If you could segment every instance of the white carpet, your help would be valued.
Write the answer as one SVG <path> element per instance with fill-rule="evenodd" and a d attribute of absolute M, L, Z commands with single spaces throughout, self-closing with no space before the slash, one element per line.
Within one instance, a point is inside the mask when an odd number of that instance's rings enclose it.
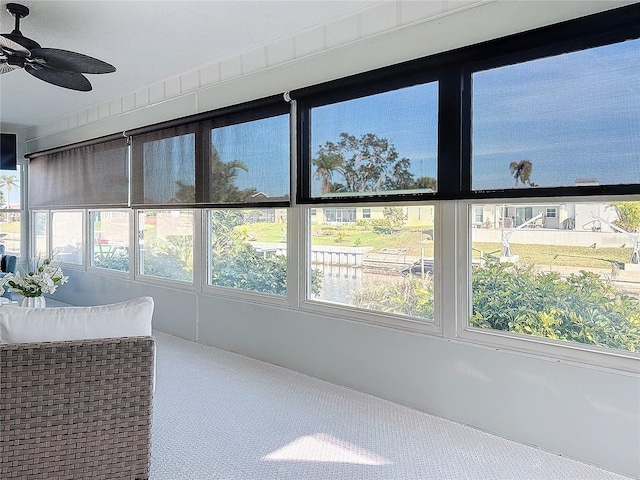
<path fill-rule="evenodd" d="M 154 401 L 151 480 L 213 479 L 236 480 L 424 480 L 428 479 L 547 480 L 624 480 L 621 476 L 491 435 L 405 407 L 276 366 L 157 332 L 157 384 Z"/>

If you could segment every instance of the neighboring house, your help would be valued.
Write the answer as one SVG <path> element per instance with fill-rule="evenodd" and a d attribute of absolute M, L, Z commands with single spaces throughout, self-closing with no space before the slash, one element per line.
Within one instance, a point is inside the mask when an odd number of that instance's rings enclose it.
<path fill-rule="evenodd" d="M 594 215 L 608 222 L 612 222 L 618 218 L 614 209 L 607 204 L 559 203 L 552 204 L 533 205 L 520 204 L 516 205 L 510 204 L 480 204 L 474 205 L 471 213 L 472 217 L 472 223 L 475 228 L 515 228 L 530 220 L 540 213 L 543 215 L 541 219 L 537 220 L 530 225 L 534 227 L 583 231 L 598 231 L 613 232 L 607 224 L 594 217 Z"/>
<path fill-rule="evenodd" d="M 470 213 L 472 225 L 476 228 L 515 228 L 530 220 L 541 212 L 544 216 L 532 224 L 533 228 L 563 229 L 568 230 L 612 232 L 607 224 L 593 217 L 594 214 L 608 222 L 612 222 L 618 218 L 614 209 L 607 204 L 554 203 L 538 205 L 512 204 L 474 204 Z M 370 207 L 334 207 L 316 208 L 311 210 L 311 221 L 315 224 L 339 224 L 354 223 L 360 220 L 384 219 L 383 206 L 372 206 Z M 434 225 L 434 208 L 428 205 L 423 206 L 402 206 L 407 225 Z"/>
<path fill-rule="evenodd" d="M 379 220 L 384 218 L 384 206 L 372 206 L 370 207 L 328 207 L 311 209 L 311 222 L 314 224 L 337 224 L 354 223 L 360 220 Z M 422 206 L 401 206 L 407 225 L 434 225 L 434 210 L 433 206 L 427 205 Z"/>

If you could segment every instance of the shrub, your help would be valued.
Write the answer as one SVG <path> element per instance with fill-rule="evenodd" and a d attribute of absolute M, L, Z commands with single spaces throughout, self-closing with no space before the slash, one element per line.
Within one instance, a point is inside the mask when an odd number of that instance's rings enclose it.
<path fill-rule="evenodd" d="M 264 256 L 256 251 L 249 245 L 244 245 L 235 252 L 216 258 L 211 267 L 211 281 L 213 285 L 234 288 L 282 296 L 286 296 L 287 278 L 287 257 L 282 255 L 272 255 Z M 318 295 L 321 289 L 322 279 L 320 272 L 315 269 L 312 273 L 312 283 L 311 287 L 313 295 Z"/>
<path fill-rule="evenodd" d="M 123 249 L 116 249 L 106 254 L 97 251 L 94 257 L 94 266 L 109 269 L 123 271 L 129 271 L 129 255 L 127 250 Z"/>
<path fill-rule="evenodd" d="M 473 310 L 470 320 L 470 325 L 554 339 L 627 350 L 633 352 L 640 351 L 640 299 L 624 294 L 594 273 L 583 271 L 564 278 L 556 272 L 541 272 L 531 265 L 503 263 L 494 260 L 473 268 L 472 284 L 473 288 Z M 414 277 L 398 281 L 369 283 L 353 292 L 352 299 L 354 306 L 380 311 L 433 319 L 433 283 L 431 277 L 424 280 Z"/>
<path fill-rule="evenodd" d="M 353 292 L 352 297 L 353 304 L 358 307 L 391 313 L 418 317 L 428 319 L 433 319 L 433 281 L 429 274 L 426 279 L 414 277 L 399 277 L 397 281 L 387 282 L 379 282 L 369 283 Z"/>
<path fill-rule="evenodd" d="M 475 267 L 473 271 L 473 312 L 469 323 L 473 326 L 503 330 L 555 339 L 634 351 L 640 351 L 640 301 L 636 298 L 623 294 L 594 273 L 583 271 L 563 278 L 556 272 L 540 272 L 528 265 L 503 263 L 492 261 L 481 267 Z"/>

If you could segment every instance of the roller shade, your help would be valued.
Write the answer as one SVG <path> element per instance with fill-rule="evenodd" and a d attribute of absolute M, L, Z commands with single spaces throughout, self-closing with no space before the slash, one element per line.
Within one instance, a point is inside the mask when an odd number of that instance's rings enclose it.
<path fill-rule="evenodd" d="M 126 139 L 123 138 L 102 143 L 81 146 L 37 156 L 29 160 L 29 209 L 69 207 L 122 206 L 128 206 L 128 168 Z"/>

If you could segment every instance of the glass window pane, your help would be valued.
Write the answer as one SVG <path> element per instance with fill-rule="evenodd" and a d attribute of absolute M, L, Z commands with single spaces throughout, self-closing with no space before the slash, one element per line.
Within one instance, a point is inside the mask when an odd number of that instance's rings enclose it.
<path fill-rule="evenodd" d="M 21 236 L 21 232 L 20 228 L 21 222 L 21 216 L 20 212 L 0 212 L 0 244 L 5 245 L 5 253 L 20 256 L 21 248 L 20 242 Z"/>
<path fill-rule="evenodd" d="M 83 211 L 57 211 L 52 213 L 52 256 L 56 261 L 81 265 L 83 262 Z"/>
<path fill-rule="evenodd" d="M 44 211 L 38 211 L 33 213 L 33 222 L 32 229 L 34 242 L 32 248 L 35 258 L 44 258 L 48 256 L 48 251 L 47 247 L 48 239 L 48 212 Z"/>
<path fill-rule="evenodd" d="M 91 213 L 92 242 L 91 265 L 96 267 L 127 272 L 129 271 L 129 211 L 98 211 Z"/>
<path fill-rule="evenodd" d="M 435 82 L 313 108 L 311 112 L 311 165 L 310 176 L 312 197 L 351 196 L 436 191 L 438 118 L 438 83 Z"/>
<path fill-rule="evenodd" d="M 480 190 L 640 183 L 640 65 L 640 39 L 473 73 L 472 128 L 472 190 Z"/>
<path fill-rule="evenodd" d="M 187 210 L 148 210 L 139 212 L 139 242 L 140 274 L 175 280 L 189 282 L 193 281 L 194 220 L 193 211 Z"/>
<path fill-rule="evenodd" d="M 353 211 L 353 217 L 348 221 L 336 222 L 330 220 L 338 209 L 328 209 L 316 208 L 317 215 L 310 216 L 311 280 L 308 297 L 315 300 L 371 310 L 415 317 L 430 321 L 434 319 L 434 207 L 427 205 L 384 206 L 356 207 L 342 210 Z M 365 218 L 365 209 L 370 218 Z"/>
<path fill-rule="evenodd" d="M 289 173 L 290 157 L 289 114 L 217 128 L 211 129 L 211 164 L 209 182 L 209 203 L 242 203 L 281 200 L 288 200 L 290 185 Z"/>
<path fill-rule="evenodd" d="M 209 284 L 213 285 L 282 296 L 286 296 L 287 266 L 287 209 L 235 209 L 233 210 L 211 210 L 209 217 L 210 238 L 209 267 Z"/>
<path fill-rule="evenodd" d="M 20 178 L 17 170 L 0 170 L 0 204 L 2 209 L 19 210 L 21 205 L 21 197 Z"/>
<path fill-rule="evenodd" d="M 473 303 L 470 326 L 501 330 L 553 339 L 640 352 L 640 255 L 638 248 L 640 225 L 640 201 L 623 202 L 614 199 L 602 203 L 575 203 L 559 201 L 529 205 L 515 204 L 484 204 L 484 212 L 496 228 L 471 228 L 472 250 L 472 281 Z M 530 219 L 521 215 L 529 209 L 535 213 Z M 552 210 L 554 215 L 545 215 Z"/>

